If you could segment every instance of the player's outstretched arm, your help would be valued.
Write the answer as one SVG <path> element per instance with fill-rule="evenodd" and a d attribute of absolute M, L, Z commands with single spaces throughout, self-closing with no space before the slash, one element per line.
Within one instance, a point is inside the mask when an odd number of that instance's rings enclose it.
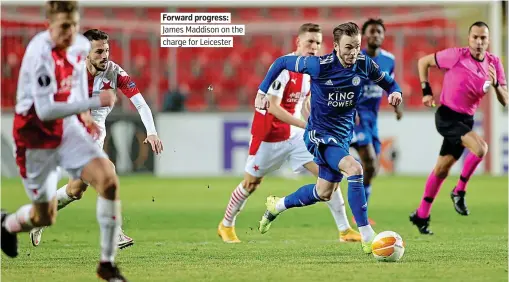
<path fill-rule="evenodd" d="M 58 86 L 53 68 L 51 64 L 51 59 L 45 58 L 39 55 L 35 55 L 27 59 L 35 65 L 29 73 L 31 84 L 31 91 L 34 98 L 34 104 L 37 116 L 43 121 L 52 120 L 78 114 L 91 109 L 99 108 L 103 106 L 113 106 L 115 99 L 114 93 L 105 92 L 98 96 L 92 97 L 68 97 L 67 102 L 59 102 L 55 101 L 54 97 L 58 90 Z M 77 80 L 81 89 L 83 80 Z M 86 77 L 86 70 L 84 66 L 82 71 Z M 88 87 L 86 85 L 82 87 Z"/>
<path fill-rule="evenodd" d="M 36 95 L 34 99 L 34 104 L 37 116 L 43 121 L 47 121 L 74 115 L 79 114 L 85 111 L 102 107 L 109 107 L 113 106 L 115 100 L 115 96 L 108 92 L 103 92 L 100 96 L 96 96 L 85 100 L 70 102 L 55 102 L 53 92 L 46 95 Z"/>
<path fill-rule="evenodd" d="M 386 72 L 382 71 L 376 63 L 369 58 L 365 58 L 367 59 L 367 64 L 369 79 L 373 81 L 388 93 L 389 93 L 389 103 L 393 106 L 398 106 L 402 101 L 402 92 L 400 87 L 392 76 L 388 75 Z"/>
<path fill-rule="evenodd" d="M 138 93 L 131 97 L 130 96 L 130 100 L 136 108 L 146 129 L 147 133 L 147 137 L 143 143 L 150 143 L 152 149 L 156 154 L 160 154 L 163 150 L 163 146 L 162 142 L 157 135 L 157 133 L 151 110 L 146 101 L 143 97 L 141 93 Z"/>
<path fill-rule="evenodd" d="M 280 105 L 282 98 L 274 95 L 268 95 L 269 104 L 268 111 L 270 113 L 276 117 L 278 119 L 285 123 L 305 129 L 307 123 L 297 118 L 292 115 Z"/>
<path fill-rule="evenodd" d="M 319 57 L 313 56 L 293 56 L 287 55 L 276 59 L 269 69 L 269 70 L 259 87 L 259 91 L 263 94 L 267 93 L 272 83 L 279 75 L 285 69 L 289 71 L 308 74 L 312 77 L 318 76 L 320 69 Z"/>
<path fill-rule="evenodd" d="M 114 67 L 117 73 L 117 86 L 122 92 L 126 97 L 128 97 L 133 104 L 136 108 L 139 114 L 147 132 L 147 137 L 144 141 L 145 144 L 149 143 L 152 149 L 156 154 L 160 154 L 163 150 L 163 146 L 162 142 L 157 135 L 157 133 L 151 109 L 137 87 L 135 82 L 131 78 L 119 65 L 115 64 L 114 63 Z"/>

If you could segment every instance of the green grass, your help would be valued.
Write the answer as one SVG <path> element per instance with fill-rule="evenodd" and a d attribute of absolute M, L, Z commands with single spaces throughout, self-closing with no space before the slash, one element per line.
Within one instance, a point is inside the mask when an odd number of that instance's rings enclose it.
<path fill-rule="evenodd" d="M 424 178 L 410 177 L 380 177 L 375 181 L 369 216 L 376 220 L 375 231 L 392 230 L 398 232 L 405 241 L 407 249 L 404 258 L 398 263 L 381 263 L 362 253 L 359 244 L 337 243 L 338 235 L 332 217 L 325 204 L 287 211 L 273 225 L 269 233 L 262 235 L 256 231 L 257 222 L 264 211 L 265 197 L 270 194 L 285 195 L 306 183 L 313 182 L 312 178 L 293 180 L 267 178 L 258 191 L 249 200 L 246 207 L 237 220 L 237 232 L 243 243 L 234 245 L 222 243 L 216 235 L 216 228 L 223 215 L 230 194 L 239 182 L 239 178 L 195 179 L 158 179 L 148 176 L 121 177 L 121 193 L 125 230 L 136 242 L 134 246 L 118 252 L 118 263 L 130 281 L 394 281 L 507 281 L 508 251 L 507 225 L 508 203 L 507 178 L 473 177 L 469 185 L 467 202 L 471 211 L 471 216 L 462 217 L 453 210 L 449 195 L 457 177 L 452 177 L 446 182 L 433 208 L 431 228 L 436 234 L 430 237 L 421 236 L 408 220 L 408 214 L 417 207 L 422 194 Z M 95 213 L 95 193 L 91 188 L 81 201 L 73 203 L 60 213 L 56 225 L 44 231 L 41 245 L 35 248 L 30 245 L 28 234 L 20 234 L 20 256 L 14 260 L 2 255 L 2 281 L 97 281 L 95 270 L 99 255 L 99 236 Z M 28 200 L 19 180 L 2 179 L 2 207 L 12 212 Z M 342 190 L 346 194 L 346 182 Z"/>

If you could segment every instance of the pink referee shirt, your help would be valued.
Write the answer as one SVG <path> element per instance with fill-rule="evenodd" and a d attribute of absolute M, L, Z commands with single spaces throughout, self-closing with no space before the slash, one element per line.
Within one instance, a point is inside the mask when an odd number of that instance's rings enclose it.
<path fill-rule="evenodd" d="M 438 68 L 446 70 L 440 98 L 440 103 L 448 107 L 457 112 L 470 115 L 474 115 L 477 108 L 481 100 L 488 90 L 487 84 L 490 80 L 489 73 L 489 65 L 493 64 L 495 68 L 497 76 L 497 80 L 500 85 L 506 85 L 506 80 L 504 70 L 499 58 L 496 56 L 487 52 L 483 61 L 479 61 L 473 58 L 468 47 L 462 48 L 451 48 L 440 51 L 435 54 L 435 58 Z"/>

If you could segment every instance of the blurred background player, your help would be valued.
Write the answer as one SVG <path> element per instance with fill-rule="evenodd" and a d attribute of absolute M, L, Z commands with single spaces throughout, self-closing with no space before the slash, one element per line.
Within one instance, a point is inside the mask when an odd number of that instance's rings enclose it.
<path fill-rule="evenodd" d="M 126 95 L 135 106 L 147 131 L 147 137 L 144 142 L 150 144 L 153 151 L 157 154 L 161 153 L 163 149 L 162 142 L 158 137 L 151 110 L 134 82 L 130 77 L 119 65 L 114 62 L 109 60 L 110 51 L 108 42 L 109 38 L 108 34 L 98 29 L 93 29 L 85 32 L 84 35 L 91 43 L 91 49 L 86 59 L 86 63 L 88 78 L 88 92 L 89 96 L 98 95 L 102 90 L 113 89 L 120 89 L 124 95 Z M 69 183 L 60 188 L 57 192 L 58 210 L 62 209 L 72 202 L 81 199 L 88 186 L 83 180 L 77 179 L 70 179 Z M 106 135 L 106 128 L 105 121 L 108 115 L 111 111 L 113 107 L 101 107 L 103 108 L 91 110 L 91 115 L 99 127 L 100 131 L 99 137 L 96 142 L 98 146 L 102 149 Z M 128 247 L 134 244 L 134 240 L 125 234 L 120 227 L 118 247 L 121 249 Z M 30 233 L 31 242 L 34 246 L 38 246 L 41 240 L 43 227 L 33 229 Z M 113 168 L 114 164 L 110 162 Z"/>
<path fill-rule="evenodd" d="M 226 209 L 224 217 L 218 228 L 218 235 L 227 243 L 240 243 L 235 231 L 235 221 L 236 217 L 245 204 L 248 198 L 257 188 L 265 175 L 280 168 L 287 159 L 295 173 L 306 169 L 318 177 L 318 167 L 313 161 L 313 157 L 307 150 L 303 141 L 303 135 L 306 122 L 300 119 L 301 109 L 306 121 L 309 114 L 308 108 L 302 106 L 305 99 L 309 104 L 310 88 L 310 75 L 283 70 L 272 84 L 267 92 L 268 96 L 269 106 L 267 110 L 255 110 L 251 131 L 252 135 L 247 162 L 246 162 L 244 179 L 233 192 Z M 297 50 L 289 55 L 304 56 L 317 56 L 322 43 L 322 35 L 320 26 L 312 23 L 307 23 L 300 26 L 296 42 Z M 331 197 L 331 200 L 327 202 L 338 227 L 340 242 L 353 241 L 360 241 L 360 235 L 349 226 L 343 198 L 339 185 Z"/>
<path fill-rule="evenodd" d="M 437 130 L 444 138 L 436 166 L 429 176 L 425 186 L 424 194 L 418 209 L 410 215 L 410 220 L 418 229 L 421 234 L 434 234 L 429 228 L 431 206 L 448 174 L 451 168 L 461 156 L 466 147 L 469 151 L 466 156 L 459 180 L 450 195 L 456 212 L 465 216 L 469 214 L 465 201 L 467 183 L 477 167 L 487 153 L 489 147 L 482 137 L 472 130 L 474 122 L 474 115 L 481 100 L 488 92 L 490 88 L 494 89 L 499 102 L 505 107 L 508 100 L 507 84 L 503 67 L 499 58 L 487 51 L 489 45 L 490 37 L 488 25 L 483 22 L 475 22 L 469 27 L 468 42 L 468 47 L 447 49 L 419 58 L 418 69 L 423 91 L 423 104 L 428 107 L 434 107 L 435 103 L 428 79 L 428 71 L 430 67 L 436 67 L 446 71 L 440 98 L 440 106 L 435 113 L 435 122 Z"/>
<path fill-rule="evenodd" d="M 382 96 L 384 91 L 375 83 L 371 81 L 367 81 L 357 107 L 356 124 L 354 128 L 354 135 L 351 146 L 356 149 L 361 161 L 364 173 L 364 185 L 366 196 L 366 200 L 368 203 L 371 192 L 371 183 L 377 172 L 379 167 L 378 161 L 381 150 L 381 143 L 378 132 L 378 113 Z M 381 70 L 394 77 L 395 65 L 395 58 L 393 54 L 381 48 L 385 37 L 385 33 L 386 29 L 381 19 L 370 19 L 362 25 L 362 33 L 366 40 L 367 48 L 361 50 L 361 54 L 368 56 L 379 66 Z M 397 120 L 401 119 L 402 115 L 400 108 L 396 105 L 395 110 Z M 375 224 L 373 220 L 369 219 L 371 225 Z"/>
<path fill-rule="evenodd" d="M 88 125 L 92 133 L 96 132 L 97 128 L 88 110 L 113 105 L 116 98 L 109 90 L 93 97 L 88 97 L 85 59 L 90 49 L 90 43 L 85 37 L 77 33 L 80 21 L 77 2 L 71 1 L 48 1 L 46 11 L 49 24 L 48 30 L 38 33 L 27 46 L 20 71 L 13 131 L 16 148 L 16 160 L 25 190 L 33 203 L 21 207 L 17 212 L 8 215 L 2 212 L 1 219 L 1 247 L 5 254 L 11 257 L 17 257 L 17 233 L 30 231 L 33 227 L 48 226 L 55 223 L 57 211 L 56 191 L 58 180 L 58 166 L 66 169 L 73 178 L 81 178 L 92 184 L 98 192 L 97 209 L 97 219 L 100 226 L 101 248 L 101 257 L 97 272 L 99 277 L 108 281 L 126 281 L 114 264 L 118 236 L 117 232 L 121 223 L 121 208 L 118 193 L 118 178 L 105 153 L 96 145 L 84 125 Z"/>
<path fill-rule="evenodd" d="M 354 124 L 355 107 L 362 92 L 363 80 L 372 80 L 389 93 L 389 103 L 394 106 L 399 105 L 402 100 L 401 90 L 393 78 L 381 70 L 379 66 L 368 57 L 360 54 L 361 36 L 359 27 L 355 23 L 349 22 L 338 26 L 333 30 L 334 46 L 333 52 L 324 56 L 317 57 L 311 56 L 284 56 L 277 59 L 269 70 L 265 78 L 260 85 L 260 91 L 266 93 L 273 82 L 283 69 L 309 74 L 311 78 L 311 110 L 304 136 L 307 148 L 314 156 L 315 161 L 319 167 L 319 176 L 316 184 L 305 185 L 289 196 L 281 198 L 269 196 L 266 203 L 267 209 L 262 218 L 259 225 L 259 231 L 264 234 L 269 230 L 271 223 L 281 213 L 289 208 L 308 206 L 320 201 L 328 201 L 343 178 L 343 173 L 347 175 L 348 183 L 348 201 L 360 231 L 362 248 L 365 253 L 371 253 L 371 244 L 376 234 L 368 222 L 367 207 L 363 183 L 363 173 L 362 166 L 349 153 Z"/>

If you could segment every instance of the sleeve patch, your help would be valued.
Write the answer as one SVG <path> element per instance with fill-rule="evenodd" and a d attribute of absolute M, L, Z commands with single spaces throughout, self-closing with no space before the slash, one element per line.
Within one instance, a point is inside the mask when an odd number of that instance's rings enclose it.
<path fill-rule="evenodd" d="M 45 74 L 41 74 L 38 76 L 38 80 L 37 80 L 40 87 L 47 87 L 49 86 L 51 81 L 49 75 Z"/>
<path fill-rule="evenodd" d="M 273 87 L 271 88 L 277 91 L 281 89 L 282 85 L 280 81 L 276 80 L 272 83 L 271 87 Z"/>

